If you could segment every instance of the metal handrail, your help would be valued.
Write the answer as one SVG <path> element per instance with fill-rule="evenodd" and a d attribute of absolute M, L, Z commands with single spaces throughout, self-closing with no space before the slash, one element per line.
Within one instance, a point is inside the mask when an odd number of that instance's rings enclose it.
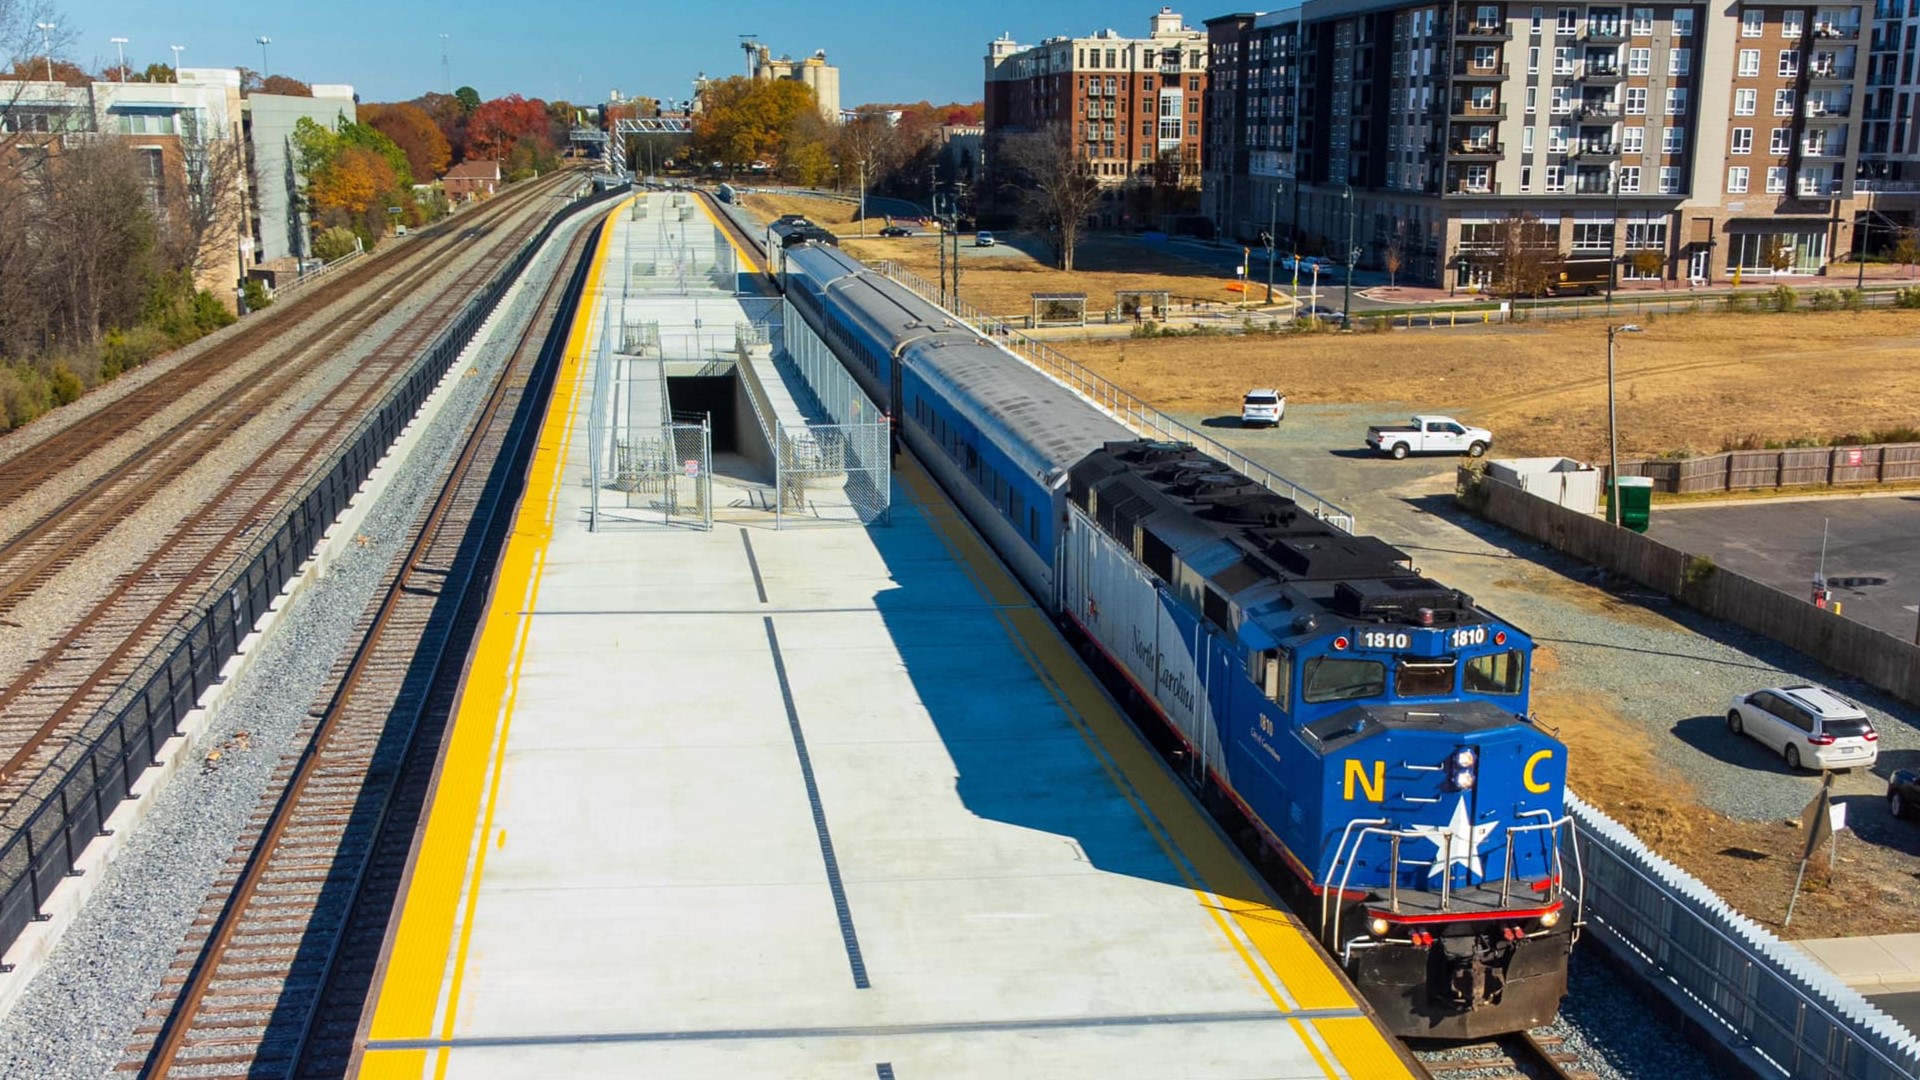
<path fill-rule="evenodd" d="M 1357 826 L 1374 826 L 1391 824 L 1385 817 L 1375 819 L 1354 819 L 1349 821 L 1343 830 L 1341 839 L 1336 848 L 1330 867 L 1339 865 L 1352 831 Z M 1321 931 L 1325 933 L 1329 916 L 1328 907 L 1329 891 L 1322 889 Z"/>

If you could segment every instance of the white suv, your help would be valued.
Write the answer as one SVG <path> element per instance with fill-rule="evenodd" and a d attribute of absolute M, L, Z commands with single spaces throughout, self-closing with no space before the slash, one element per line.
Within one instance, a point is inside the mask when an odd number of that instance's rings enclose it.
<path fill-rule="evenodd" d="M 1736 734 L 1746 734 L 1781 754 L 1790 768 L 1832 769 L 1871 766 L 1877 761 L 1878 735 L 1864 711 L 1843 697 L 1818 687 L 1800 685 L 1758 691 L 1733 697 L 1727 717 L 1728 729 Z"/>
<path fill-rule="evenodd" d="M 1259 388 L 1248 391 L 1244 398 L 1241 419 L 1242 426 L 1276 426 L 1283 417 L 1286 400 L 1285 396 L 1270 388 Z"/>

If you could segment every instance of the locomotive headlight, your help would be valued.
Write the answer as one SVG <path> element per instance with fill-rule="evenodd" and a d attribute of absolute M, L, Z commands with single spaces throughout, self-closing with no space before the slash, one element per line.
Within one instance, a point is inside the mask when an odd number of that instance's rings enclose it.
<path fill-rule="evenodd" d="M 1476 777 L 1472 770 L 1455 770 L 1452 779 L 1452 783 L 1455 789 L 1462 791 L 1470 790 L 1474 785 Z"/>
<path fill-rule="evenodd" d="M 1560 921 L 1561 913 L 1559 910 L 1551 910 L 1542 914 L 1538 920 L 1541 926 L 1545 928 L 1552 928 Z"/>
<path fill-rule="evenodd" d="M 1375 917 L 1369 921 L 1369 930 L 1376 937 L 1385 937 L 1389 932 L 1391 927 L 1387 918 Z"/>
<path fill-rule="evenodd" d="M 1454 752 L 1453 763 L 1459 769 L 1470 769 L 1475 766 L 1477 759 L 1476 751 L 1470 747 L 1461 747 Z"/>
<path fill-rule="evenodd" d="M 1476 749 L 1470 746 L 1461 746 L 1452 751 L 1447 762 L 1447 779 L 1452 789 L 1463 792 L 1473 788 L 1477 780 L 1477 768 L 1478 754 Z"/>

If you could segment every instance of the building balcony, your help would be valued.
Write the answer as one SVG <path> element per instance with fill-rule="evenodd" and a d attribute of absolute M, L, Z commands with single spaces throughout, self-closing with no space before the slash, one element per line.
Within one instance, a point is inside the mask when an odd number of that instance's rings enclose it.
<path fill-rule="evenodd" d="M 1590 161 L 1597 160 L 1611 160 L 1619 156 L 1620 148 L 1618 144 L 1609 142 L 1604 143 L 1594 142 L 1590 143 L 1575 143 L 1567 149 L 1567 157 Z"/>
<path fill-rule="evenodd" d="M 1508 64 L 1502 63 L 1491 66 L 1477 66 L 1469 61 L 1456 61 L 1451 68 L 1454 78 L 1468 80 L 1503 80 L 1508 77 Z"/>
<path fill-rule="evenodd" d="M 1611 65 L 1587 65 L 1579 75 L 1579 79 L 1590 84 L 1617 84 L 1625 79 L 1625 70 L 1618 64 Z"/>
<path fill-rule="evenodd" d="M 1454 141 L 1449 148 L 1449 155 L 1456 158 L 1489 159 L 1504 157 L 1504 143 L 1493 140 L 1482 140 L 1478 141 Z"/>
<path fill-rule="evenodd" d="M 1838 64 L 1828 65 L 1815 64 L 1809 67 L 1807 74 L 1810 82 L 1819 83 L 1830 83 L 1834 82 L 1851 83 L 1855 76 L 1855 66 Z"/>
<path fill-rule="evenodd" d="M 1809 31 L 1816 40 L 1843 40 L 1858 39 L 1860 32 L 1859 23 L 1838 23 L 1828 24 L 1816 23 Z"/>
<path fill-rule="evenodd" d="M 1466 178 L 1455 178 L 1447 183 L 1443 193 L 1447 195 L 1501 195 L 1501 185 L 1495 181 L 1476 182 Z"/>
<path fill-rule="evenodd" d="M 1847 151 L 1845 144 L 1802 144 L 1800 151 L 1800 156 L 1807 159 L 1834 160 L 1845 158 Z"/>
<path fill-rule="evenodd" d="M 1826 104 L 1808 102 L 1804 111 L 1805 119 L 1810 123 L 1848 123 L 1851 111 L 1850 103 Z"/>
<path fill-rule="evenodd" d="M 1802 180 L 1793 187 L 1794 197 L 1804 200 L 1827 200 L 1841 195 L 1843 190 L 1843 182 L 1837 179 L 1824 179 L 1820 180 Z"/>
<path fill-rule="evenodd" d="M 1628 26 L 1624 23 L 1609 23 L 1605 24 L 1589 24 L 1583 37 L 1584 41 L 1597 45 L 1615 45 L 1624 44 L 1628 39 Z"/>
<path fill-rule="evenodd" d="M 1852 189 L 1855 194 L 1884 193 L 1907 193 L 1920 192 L 1920 181 L 1900 181 L 1875 178 L 1860 178 L 1853 182 Z"/>
<path fill-rule="evenodd" d="M 1455 33 L 1461 38 L 1474 41 L 1506 41 L 1512 38 L 1510 26 L 1504 21 L 1493 24 L 1471 23 L 1458 25 Z"/>
<path fill-rule="evenodd" d="M 1506 103 L 1497 103 L 1489 107 L 1476 106 L 1472 101 L 1460 101 L 1452 103 L 1450 115 L 1454 121 L 1470 121 L 1474 120 L 1495 121 L 1503 119 L 1506 115 Z"/>
<path fill-rule="evenodd" d="M 1617 103 L 1582 104 L 1575 110 L 1574 115 L 1583 120 L 1610 120 L 1619 119 L 1622 114 L 1622 107 Z"/>

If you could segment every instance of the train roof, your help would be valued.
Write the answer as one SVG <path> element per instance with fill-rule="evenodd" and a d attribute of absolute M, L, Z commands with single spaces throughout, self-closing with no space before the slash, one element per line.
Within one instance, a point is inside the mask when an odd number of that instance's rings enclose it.
<path fill-rule="evenodd" d="M 1051 487 L 1054 472 L 1067 469 L 1110 441 L 1132 438 L 1132 433 L 1063 385 L 1051 379 L 1002 348 L 969 333 L 963 338 L 943 337 L 914 344 L 904 354 L 917 374 L 931 384 L 947 389 L 949 400 L 970 400 L 978 404 L 977 423 L 984 419 L 1000 429 L 996 442 Z"/>
<path fill-rule="evenodd" d="M 1442 626 L 1476 623 L 1487 619 L 1467 595 L 1418 574 L 1405 553 L 1375 537 L 1352 535 L 1186 444 L 1132 439 L 1112 442 L 1087 455 L 1070 470 L 1070 497 L 1109 534 L 1134 549 L 1136 526 L 1147 533 L 1138 543 L 1145 564 L 1165 581 L 1198 589 L 1194 576 L 1277 642 L 1323 626 L 1323 618 L 1349 623 Z"/>

